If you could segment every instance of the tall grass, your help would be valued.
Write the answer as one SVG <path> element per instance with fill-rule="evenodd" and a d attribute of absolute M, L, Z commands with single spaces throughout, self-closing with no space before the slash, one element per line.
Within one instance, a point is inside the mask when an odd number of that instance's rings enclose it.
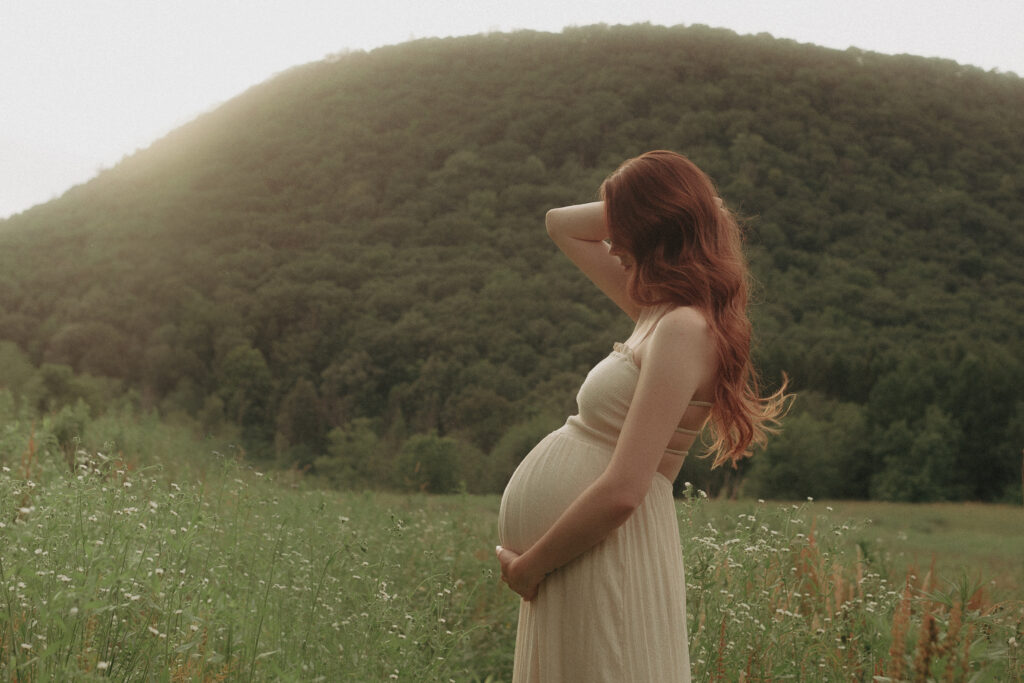
<path fill-rule="evenodd" d="M 691 523 L 683 551 L 687 558 L 691 656 L 699 680 L 724 681 L 820 680 L 891 681 L 961 680 L 1021 681 L 1024 671 L 1019 644 L 1024 623 L 1024 603 L 1018 600 L 991 601 L 982 583 L 970 581 L 966 571 L 950 577 L 939 577 L 932 567 L 910 568 L 895 582 L 866 559 L 859 544 L 850 541 L 860 530 L 827 507 L 815 514 L 819 506 L 759 503 L 729 516 L 708 519 L 705 503 L 691 498 L 680 506 Z"/>
<path fill-rule="evenodd" d="M 10 680 L 165 680 L 446 680 L 467 668 L 471 651 L 462 646 L 472 626 L 480 566 L 465 567 L 454 542 L 488 533 L 427 500 L 421 509 L 406 507 L 413 499 L 394 498 L 401 512 L 390 510 L 372 495 L 340 497 L 324 491 L 292 489 L 221 455 L 202 479 L 174 481 L 155 467 L 136 468 L 123 460 L 79 450 L 75 475 L 52 470 L 28 457 L 22 477 L 6 464 L 0 474 L 2 616 L 0 622 L 0 673 Z"/>
<path fill-rule="evenodd" d="M 262 475 L 234 456 L 209 455 L 206 444 L 180 442 L 192 450 L 151 460 L 133 449 L 80 447 L 69 459 L 44 436 L 21 424 L 17 436 L 8 429 L 0 457 L 0 679 L 15 681 L 83 680 L 162 681 L 501 681 L 510 679 L 517 602 L 495 575 L 496 497 L 340 493 L 316 489 L 290 474 Z M 680 503 L 688 586 L 691 656 L 697 681 L 842 680 L 1022 680 L 1022 603 L 994 600 L 965 578 L 940 576 L 923 566 L 888 577 L 850 541 L 857 529 L 821 506 L 761 504 L 722 508 L 693 495 Z M 146 438 L 127 427 L 116 438 L 145 447 Z M 162 427 L 144 424 L 139 428 L 154 434 Z"/>

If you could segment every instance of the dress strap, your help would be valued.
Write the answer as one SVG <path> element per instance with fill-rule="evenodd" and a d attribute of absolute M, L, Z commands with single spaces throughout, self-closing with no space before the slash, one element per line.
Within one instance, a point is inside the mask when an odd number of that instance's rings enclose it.
<path fill-rule="evenodd" d="M 674 449 L 670 448 L 665 448 L 664 451 L 671 454 L 681 456 L 687 456 L 689 451 L 687 450 Z"/>
<path fill-rule="evenodd" d="M 633 343 L 633 346 L 638 346 L 642 343 L 651 335 L 663 316 L 669 311 L 667 307 L 656 306 L 645 309 L 644 314 L 638 322 L 645 324 L 646 328 L 643 333 L 637 341 Z"/>
<path fill-rule="evenodd" d="M 689 406 L 702 407 L 706 407 L 710 408 L 714 406 L 712 402 L 694 400 L 689 402 Z"/>

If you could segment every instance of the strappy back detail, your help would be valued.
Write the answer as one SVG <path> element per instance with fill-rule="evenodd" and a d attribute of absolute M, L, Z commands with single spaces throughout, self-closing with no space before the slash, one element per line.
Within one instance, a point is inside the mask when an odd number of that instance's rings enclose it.
<path fill-rule="evenodd" d="M 700 431 L 679 426 L 675 430 L 676 433 L 694 437 L 695 438 L 700 435 Z M 684 450 L 665 447 L 664 452 L 685 457 L 689 453 L 688 449 Z M 690 401 L 687 405 L 697 407 L 710 407 L 713 405 L 709 402 L 701 401 Z"/>

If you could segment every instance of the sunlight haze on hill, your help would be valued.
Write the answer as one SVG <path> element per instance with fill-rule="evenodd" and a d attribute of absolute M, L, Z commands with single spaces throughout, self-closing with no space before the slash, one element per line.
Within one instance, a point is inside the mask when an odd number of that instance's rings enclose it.
<path fill-rule="evenodd" d="M 340 52 L 371 49 L 412 39 L 527 29 L 556 32 L 570 25 L 649 23 L 668 26 L 701 24 L 732 29 L 740 34 L 762 33 L 839 49 L 851 47 L 892 54 L 902 53 L 945 58 L 980 67 L 1024 74 L 1024 48 L 1019 36 L 1023 21 L 1018 0 L 944 1 L 927 0 L 842 2 L 834 0 L 788 0 L 764 2 L 737 0 L 642 0 L 630 3 L 608 0 L 570 0 L 554 4 L 535 0 L 456 2 L 393 0 L 362 4 L 321 0 L 238 3 L 185 0 L 174 4 L 125 0 L 6 2 L 0 7 L 0 85 L 5 97 L 0 112 L 0 219 L 54 198 L 172 130 L 278 72 Z"/>

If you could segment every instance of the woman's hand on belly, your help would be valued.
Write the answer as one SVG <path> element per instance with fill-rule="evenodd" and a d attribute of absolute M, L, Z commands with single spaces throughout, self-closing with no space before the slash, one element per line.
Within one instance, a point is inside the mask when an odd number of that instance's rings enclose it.
<path fill-rule="evenodd" d="M 530 601 L 536 597 L 541 582 L 545 576 L 532 576 L 524 572 L 521 563 L 517 562 L 520 555 L 509 549 L 497 545 L 496 554 L 501 566 L 501 578 L 510 588 L 525 600 Z"/>

